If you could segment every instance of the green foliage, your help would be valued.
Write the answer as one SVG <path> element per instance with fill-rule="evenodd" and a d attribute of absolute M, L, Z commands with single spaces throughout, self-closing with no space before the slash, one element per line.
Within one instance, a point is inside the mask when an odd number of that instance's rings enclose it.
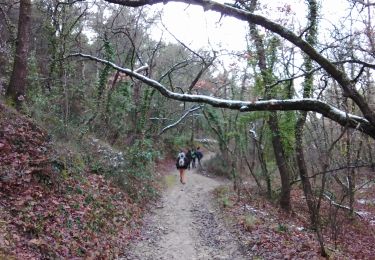
<path fill-rule="evenodd" d="M 98 174 L 106 176 L 106 178 L 110 179 L 118 186 L 128 193 L 130 197 L 138 201 L 145 201 L 154 197 L 157 196 L 157 191 L 154 185 L 154 177 L 153 172 L 155 159 L 159 156 L 159 152 L 154 149 L 152 140 L 147 139 L 143 139 L 141 140 L 136 140 L 134 144 L 127 149 L 124 156 L 121 152 L 117 152 L 108 147 L 107 149 L 104 145 L 94 148 L 89 145 L 85 148 L 86 156 L 86 163 L 90 170 Z M 102 153 L 94 150 L 105 151 Z"/>
<path fill-rule="evenodd" d="M 268 60 L 267 62 L 269 65 L 269 74 L 268 76 L 270 80 L 272 76 L 272 69 L 276 63 L 277 61 L 277 49 L 280 45 L 280 41 L 279 37 L 274 36 L 270 38 L 268 44 L 268 48 L 267 53 L 268 51 L 269 55 L 267 55 Z"/>
<path fill-rule="evenodd" d="M 279 223 L 276 230 L 279 232 L 284 232 L 282 233 L 289 232 L 289 229 L 287 225 Z"/>
<path fill-rule="evenodd" d="M 254 229 L 260 222 L 258 218 L 255 216 L 251 214 L 246 214 L 244 217 L 243 221 L 243 225 L 245 229 L 245 230 L 250 231 Z"/>
<path fill-rule="evenodd" d="M 40 75 L 38 74 L 36 60 L 35 52 L 32 52 L 30 56 L 30 61 L 28 64 L 28 80 L 29 84 L 26 90 L 27 102 L 27 113 L 34 118 L 39 121 L 47 121 L 47 125 L 49 120 L 55 121 L 52 124 L 56 125 L 57 121 L 55 115 L 53 115 L 53 111 L 55 111 L 55 106 L 51 99 L 51 96 L 47 96 L 43 91 L 40 79 Z"/>
<path fill-rule="evenodd" d="M 226 139 L 236 138 L 240 137 L 241 133 L 240 133 L 237 131 L 229 131 L 225 133 Z"/>
<path fill-rule="evenodd" d="M 77 126 L 81 123 L 82 117 L 82 109 L 85 104 L 85 99 L 88 93 L 85 90 L 83 83 L 79 85 L 66 86 L 65 90 L 55 86 L 49 90 L 42 84 L 41 77 L 38 73 L 36 66 L 33 61 L 33 57 L 29 66 L 30 73 L 28 78 L 29 86 L 27 89 L 27 114 L 34 118 L 42 125 L 48 129 L 50 133 L 58 139 L 63 139 L 70 138 L 76 134 L 77 130 Z M 74 70 L 73 67 L 66 65 L 65 68 L 68 72 Z"/>
<path fill-rule="evenodd" d="M 255 83 L 253 87 L 254 95 L 254 96 L 258 96 L 263 97 L 264 95 L 264 90 L 265 92 L 264 85 L 265 85 L 262 77 L 261 74 L 257 73 L 256 75 L 255 73 Z"/>
<path fill-rule="evenodd" d="M 157 150 L 154 150 L 152 140 L 148 139 L 143 139 L 141 140 L 136 140 L 135 144 L 128 149 L 127 154 L 127 158 L 130 162 L 130 166 L 138 168 L 144 166 L 142 167 L 147 167 L 151 165 L 152 165 L 153 161 L 158 157 L 159 153 Z"/>
<path fill-rule="evenodd" d="M 191 145 L 190 142 L 190 137 L 186 135 L 177 135 L 175 136 L 170 136 L 166 137 L 164 141 L 167 151 L 167 153 L 172 154 L 173 156 L 177 154 L 181 149 L 185 149 Z"/>
<path fill-rule="evenodd" d="M 267 116 L 268 112 L 258 111 L 260 112 L 256 111 L 254 112 L 241 114 L 239 117 L 239 123 L 245 127 L 248 127 L 249 123 L 254 122 L 255 122 L 258 120 L 267 118 Z"/>
<path fill-rule="evenodd" d="M 211 121 L 215 126 L 219 127 L 220 133 L 221 131 L 221 127 L 220 122 L 221 124 L 222 120 L 219 115 L 218 110 L 214 109 L 209 107 L 210 108 L 206 108 L 207 118 L 208 116 L 209 121 Z"/>
<path fill-rule="evenodd" d="M 109 75 L 112 69 L 112 68 L 110 65 L 106 65 L 101 71 L 99 75 L 98 88 L 98 100 L 100 100 L 101 99 L 104 92 L 105 87 L 108 80 Z M 105 53 L 104 55 L 106 60 L 111 61 L 113 61 L 114 53 L 114 51 L 111 45 L 111 44 L 107 38 L 106 34 L 105 36 L 104 41 L 104 49 Z"/>
<path fill-rule="evenodd" d="M 216 196 L 218 200 L 219 203 L 224 207 L 232 207 L 233 205 L 232 201 L 230 199 L 230 191 L 228 187 L 224 186 L 221 186 L 215 189 Z"/>
<path fill-rule="evenodd" d="M 294 153 L 295 141 L 295 127 L 297 119 L 296 112 L 292 111 L 288 111 L 286 112 L 280 113 L 280 118 L 279 122 L 280 132 L 284 149 L 286 156 L 290 156 Z"/>
<path fill-rule="evenodd" d="M 229 197 L 223 197 L 221 198 L 221 202 L 224 208 L 225 207 L 232 207 L 233 205 L 233 204 L 230 199 Z"/>
<path fill-rule="evenodd" d="M 137 127 L 141 132 L 146 126 L 146 124 L 148 120 L 147 116 L 150 109 L 152 98 L 155 92 L 155 89 L 152 89 L 147 87 L 147 88 L 144 89 L 143 101 L 139 109 L 140 118 L 137 120 Z"/>
<path fill-rule="evenodd" d="M 205 115 L 209 126 L 210 126 L 211 130 L 216 136 L 217 139 L 219 143 L 220 150 L 223 151 L 226 149 L 226 145 L 228 142 L 228 137 L 226 134 L 225 130 L 229 123 L 228 122 L 228 118 L 225 118 L 221 115 L 219 115 L 219 111 L 212 108 L 206 108 L 205 111 Z"/>
<path fill-rule="evenodd" d="M 134 108 L 134 104 L 131 102 L 130 91 L 130 86 L 128 82 L 120 82 L 114 90 L 110 94 L 108 99 L 106 116 L 107 128 L 111 129 L 111 131 L 121 135 L 121 136 L 126 135 L 129 126 L 125 125 L 124 121 L 127 117 L 130 111 Z"/>
<path fill-rule="evenodd" d="M 220 176 L 224 176 L 229 178 L 233 177 L 231 175 L 231 168 L 227 161 L 223 159 L 221 155 L 219 154 L 217 154 L 217 155 L 211 158 L 210 160 L 205 163 L 207 171 L 216 175 Z"/>

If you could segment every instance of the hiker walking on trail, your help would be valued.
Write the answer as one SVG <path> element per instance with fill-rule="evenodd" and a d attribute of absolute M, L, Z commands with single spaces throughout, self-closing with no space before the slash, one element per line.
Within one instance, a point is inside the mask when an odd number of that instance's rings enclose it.
<path fill-rule="evenodd" d="M 189 149 L 186 154 L 186 156 L 188 160 L 188 165 L 187 169 L 190 170 L 191 167 L 190 167 L 192 159 L 192 151 Z"/>
<path fill-rule="evenodd" d="M 197 156 L 196 155 L 196 151 L 194 147 L 191 151 L 191 158 L 192 158 L 191 160 L 192 164 L 192 168 L 196 168 L 196 160 Z"/>
<path fill-rule="evenodd" d="M 199 146 L 198 146 L 195 153 L 196 153 L 196 156 L 198 160 L 198 165 L 199 163 L 200 168 L 202 168 L 201 161 L 201 160 L 203 157 L 203 153 L 201 151 Z"/>
<path fill-rule="evenodd" d="M 180 176 L 180 182 L 183 184 L 185 184 L 185 171 L 190 163 L 190 162 L 187 157 L 185 153 L 181 150 L 178 155 L 176 164 L 176 168 L 179 170 Z"/>

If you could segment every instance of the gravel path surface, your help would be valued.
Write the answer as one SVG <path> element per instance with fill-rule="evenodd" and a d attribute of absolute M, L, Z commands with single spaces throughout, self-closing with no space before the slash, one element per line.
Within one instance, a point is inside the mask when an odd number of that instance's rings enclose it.
<path fill-rule="evenodd" d="M 226 183 L 219 180 L 197 174 L 195 170 L 186 171 L 187 184 L 183 185 L 178 182 L 178 172 L 176 170 L 171 173 L 175 178 L 173 187 L 168 189 L 163 196 L 157 207 L 156 205 L 145 218 L 145 225 L 141 233 L 140 238 L 132 243 L 127 251 L 126 256 L 120 259 L 134 260 L 135 259 L 170 260 L 221 259 L 250 259 L 242 254 L 241 246 L 236 242 L 236 238 L 228 231 L 219 216 L 217 207 L 213 201 L 211 193 L 215 188 Z"/>

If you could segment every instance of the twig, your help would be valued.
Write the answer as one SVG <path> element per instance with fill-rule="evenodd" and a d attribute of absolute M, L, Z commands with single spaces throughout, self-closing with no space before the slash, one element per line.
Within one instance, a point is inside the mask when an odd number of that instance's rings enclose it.
<path fill-rule="evenodd" d="M 332 199 L 326 194 L 324 194 L 324 197 L 333 205 L 339 208 L 344 209 L 350 211 L 351 211 L 350 207 L 340 204 L 336 202 Z M 363 218 L 363 217 L 359 212 L 355 211 L 354 212 L 355 214 L 361 218 Z"/>
<path fill-rule="evenodd" d="M 200 105 L 198 106 L 194 106 L 187 111 L 174 123 L 167 126 L 160 131 L 158 135 L 160 136 L 162 134 L 169 129 L 170 129 L 176 126 L 187 116 L 191 113 L 197 110 L 202 108 L 203 106 L 204 105 Z"/>

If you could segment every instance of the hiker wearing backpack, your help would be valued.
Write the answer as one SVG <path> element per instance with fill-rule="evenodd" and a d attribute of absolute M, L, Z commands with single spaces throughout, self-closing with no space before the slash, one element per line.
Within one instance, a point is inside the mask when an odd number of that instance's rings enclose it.
<path fill-rule="evenodd" d="M 180 175 L 180 182 L 183 184 L 185 184 L 185 171 L 190 163 L 185 153 L 181 150 L 178 155 L 176 163 L 176 167 L 179 171 Z"/>
<path fill-rule="evenodd" d="M 193 148 L 191 152 L 191 156 L 192 160 L 191 158 L 192 164 L 192 168 L 196 168 L 196 158 L 197 158 L 196 154 L 196 150 Z"/>
<path fill-rule="evenodd" d="M 186 156 L 188 160 L 188 165 L 187 169 L 190 170 L 190 167 L 192 159 L 192 150 L 191 152 L 190 148 L 186 154 Z"/>
<path fill-rule="evenodd" d="M 195 153 L 196 153 L 196 156 L 198 160 L 198 165 L 199 163 L 200 168 L 202 168 L 201 161 L 201 160 L 203 157 L 203 153 L 201 151 L 199 146 L 198 146 Z"/>

